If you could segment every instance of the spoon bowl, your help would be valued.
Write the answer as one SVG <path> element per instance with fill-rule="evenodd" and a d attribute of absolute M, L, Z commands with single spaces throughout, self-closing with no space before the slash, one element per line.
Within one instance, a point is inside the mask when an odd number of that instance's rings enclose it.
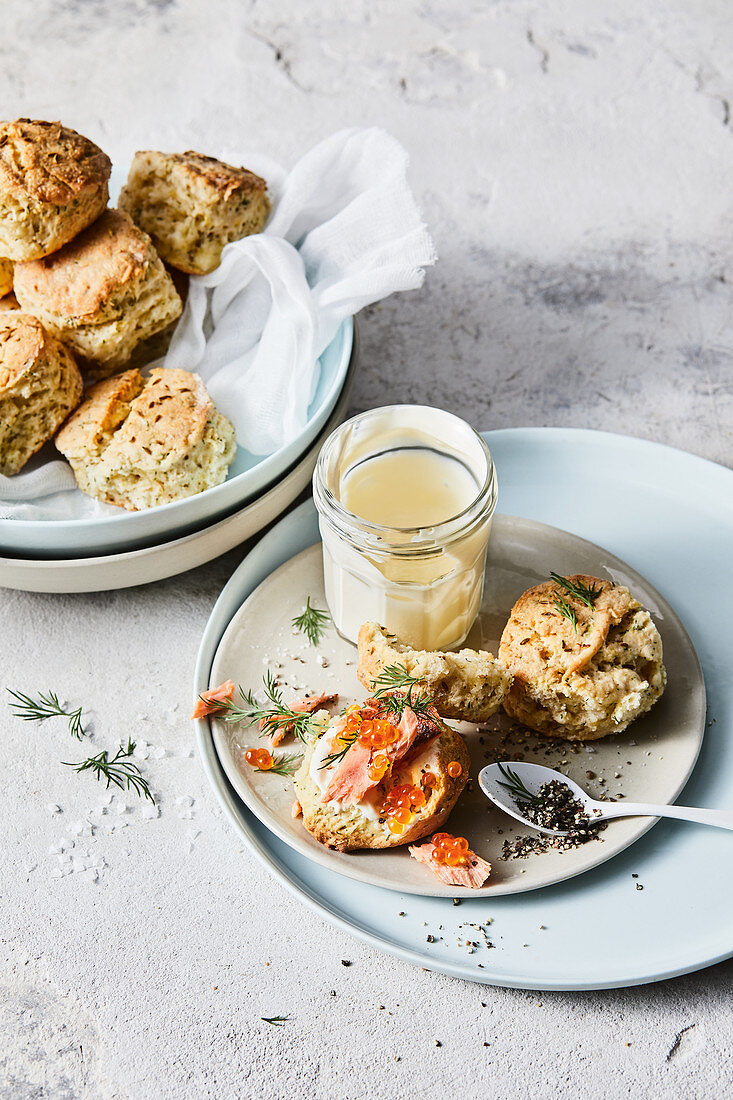
<path fill-rule="evenodd" d="M 482 769 L 478 777 L 480 787 L 488 799 L 509 815 L 526 826 L 546 835 L 567 836 L 567 831 L 537 825 L 526 817 L 526 808 L 530 799 L 535 798 L 543 784 L 556 780 L 567 786 L 583 808 L 588 819 L 593 823 L 620 817 L 641 816 L 673 818 L 711 825 L 733 830 L 733 810 L 720 810 L 624 802 L 606 802 L 593 799 L 574 781 L 559 771 L 541 765 L 520 761 L 490 764 Z"/>
<path fill-rule="evenodd" d="M 594 808 L 598 804 L 572 780 L 558 771 L 541 765 L 524 762 L 510 762 L 501 764 L 496 763 L 484 767 L 479 774 L 479 783 L 484 794 L 497 806 L 516 820 L 545 835 L 558 836 L 568 836 L 568 830 L 553 829 L 535 824 L 527 818 L 521 800 L 515 798 L 510 788 L 521 785 L 529 795 L 536 797 L 541 787 L 545 784 L 554 780 L 560 781 L 570 789 L 573 795 L 582 805 L 588 817 L 597 820 L 600 816 Z"/>

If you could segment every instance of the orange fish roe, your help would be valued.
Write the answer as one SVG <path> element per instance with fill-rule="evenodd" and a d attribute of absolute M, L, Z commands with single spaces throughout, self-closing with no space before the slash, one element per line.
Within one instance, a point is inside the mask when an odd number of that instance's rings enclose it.
<path fill-rule="evenodd" d="M 398 729 L 390 722 L 378 719 L 372 720 L 363 720 L 359 730 L 358 739 L 361 744 L 374 749 L 383 749 L 397 741 L 400 735 Z"/>
<path fill-rule="evenodd" d="M 380 719 L 367 717 L 358 705 L 354 704 L 346 710 L 344 728 L 341 738 L 344 745 L 357 740 L 364 746 L 376 750 L 384 749 L 398 740 L 400 735 L 398 729 L 392 723 Z M 367 714 L 374 713 L 368 710 Z"/>
<path fill-rule="evenodd" d="M 372 759 L 369 765 L 367 773 L 370 780 L 378 782 L 383 778 L 389 767 L 389 758 L 383 753 L 377 753 Z"/>
<path fill-rule="evenodd" d="M 420 781 L 423 788 L 432 788 L 436 787 L 438 783 L 438 779 L 433 773 L 428 771 L 423 774 Z"/>
<path fill-rule="evenodd" d="M 421 788 L 406 783 L 393 788 L 386 796 L 382 804 L 382 809 L 388 817 L 387 825 L 391 832 L 399 834 L 415 820 L 416 811 L 426 804 L 426 797 Z"/>
<path fill-rule="evenodd" d="M 454 835 L 442 832 L 434 834 L 432 838 L 433 850 L 433 857 L 438 863 L 450 866 L 464 866 L 468 861 L 469 844 L 466 838 L 453 836 Z"/>
<path fill-rule="evenodd" d="M 463 769 L 461 764 L 457 761 L 451 761 L 448 765 L 446 769 L 448 774 L 451 778 L 455 778 L 459 777 L 462 773 Z"/>
<path fill-rule="evenodd" d="M 245 754 L 245 760 L 251 766 L 261 770 L 269 770 L 274 765 L 274 760 L 270 752 L 265 749 L 248 749 Z"/>

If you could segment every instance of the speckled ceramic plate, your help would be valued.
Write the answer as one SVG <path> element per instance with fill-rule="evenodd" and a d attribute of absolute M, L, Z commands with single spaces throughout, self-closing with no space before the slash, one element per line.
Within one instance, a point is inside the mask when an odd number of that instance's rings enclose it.
<path fill-rule="evenodd" d="M 726 959 L 733 955 L 731 833 L 688 823 L 661 821 L 624 853 L 574 879 L 521 895 L 467 898 L 456 908 L 450 899 L 412 896 L 350 880 L 305 857 L 262 824 L 237 794 L 223 770 L 208 722 L 199 722 L 196 734 L 203 767 L 236 835 L 280 883 L 321 916 L 365 942 L 419 966 L 477 982 L 531 989 L 570 990 L 620 987 L 665 979 Z M 708 722 L 702 749 L 683 799 L 686 804 L 722 808 L 733 804 L 733 687 L 729 671 L 733 664 L 733 639 L 729 627 L 730 603 L 721 597 L 721 577 L 727 577 L 733 557 L 733 472 L 680 451 L 640 440 L 597 432 L 561 429 L 513 429 L 485 434 L 499 471 L 502 510 L 559 526 L 605 545 L 649 578 L 671 599 L 689 631 L 704 671 L 708 701 Z M 194 682 L 195 693 L 207 688 L 219 643 L 231 619 L 254 589 L 284 562 L 319 539 L 315 511 L 309 502 L 281 521 L 250 553 L 222 592 L 202 638 Z M 591 474 L 595 490 L 577 508 L 579 482 Z M 481 938 L 473 926 L 487 924 L 492 947 L 465 945 Z M 242 886 L 242 905 L 254 904 Z"/>
<path fill-rule="evenodd" d="M 472 758 L 471 775 L 475 778 L 483 764 L 495 760 L 499 746 L 513 759 L 518 755 L 564 771 L 598 797 L 609 795 L 660 804 L 673 801 L 690 775 L 701 745 L 705 718 L 705 691 L 699 664 L 687 633 L 671 607 L 634 569 L 604 550 L 573 535 L 536 522 L 502 515 L 495 517 L 489 548 L 483 606 L 466 645 L 497 651 L 498 640 L 514 601 L 525 589 L 547 577 L 551 568 L 563 574 L 585 573 L 625 583 L 653 615 L 662 635 L 669 685 L 661 701 L 625 733 L 582 746 L 511 733 L 512 724 L 502 715 L 487 723 L 489 733 L 467 723 L 455 724 L 464 735 Z M 330 628 L 317 648 L 292 631 L 292 618 L 300 613 L 307 594 L 317 607 L 326 607 L 320 543 L 291 558 L 261 583 L 234 615 L 220 643 L 212 669 L 212 686 L 228 679 L 256 690 L 266 669 L 280 677 L 286 698 L 309 691 L 339 692 L 339 706 L 362 700 L 366 694 L 356 678 L 356 648 Z M 290 813 L 294 798 L 292 781 L 251 768 L 244 760 L 245 750 L 263 745 L 257 730 L 215 721 L 213 738 L 228 777 L 240 797 L 265 825 L 304 856 L 343 875 L 375 886 L 438 897 L 475 896 L 476 891 L 447 886 L 409 856 L 408 847 L 338 854 L 318 843 Z M 479 892 L 487 897 L 533 890 L 587 871 L 622 851 L 651 827 L 653 818 L 632 818 L 611 822 L 598 839 L 568 851 L 551 850 L 520 859 L 502 859 L 503 843 L 527 832 L 489 804 L 475 781 L 463 793 L 446 826 L 451 832 L 468 837 L 472 848 L 493 865 L 491 877 Z M 299 747 L 286 742 L 287 750 Z"/>

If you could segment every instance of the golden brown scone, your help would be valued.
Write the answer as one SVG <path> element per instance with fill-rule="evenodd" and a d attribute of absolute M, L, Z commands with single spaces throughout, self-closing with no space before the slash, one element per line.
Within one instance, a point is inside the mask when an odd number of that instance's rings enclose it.
<path fill-rule="evenodd" d="M 246 169 L 233 167 L 214 158 L 190 151 L 180 154 L 168 154 L 152 151 L 140 151 L 135 154 L 127 182 L 120 195 L 119 204 L 152 238 L 159 253 L 167 263 L 189 274 L 206 274 L 218 266 L 224 245 L 262 230 L 270 211 L 266 182 Z"/>
<path fill-rule="evenodd" d="M 0 255 L 16 261 L 36 260 L 59 249 L 94 221 L 107 205 L 111 161 L 92 141 L 59 123 L 19 119 L 13 122 L 0 122 Z"/>
<path fill-rule="evenodd" d="M 304 826 L 320 843 L 340 851 L 389 848 L 411 843 L 439 829 L 447 819 L 469 778 L 470 758 L 462 736 L 442 723 L 437 738 L 416 748 L 396 766 L 388 781 L 384 781 L 360 803 L 348 807 L 336 801 L 324 802 L 315 775 L 325 775 L 320 782 L 327 785 L 327 773 L 317 768 L 318 759 L 311 765 L 321 739 L 308 745 L 299 769 L 294 778 L 296 797 L 302 808 Z M 417 812 L 414 822 L 401 834 L 393 834 L 387 826 L 385 814 L 379 812 L 384 795 L 394 786 L 407 784 L 420 787 L 420 777 L 428 770 L 438 779 L 436 785 L 428 791 L 426 804 Z M 447 772 L 447 765 L 454 761 L 461 763 L 461 774 L 453 779 Z M 321 736 L 328 738 L 334 732 L 331 724 Z"/>
<path fill-rule="evenodd" d="M 666 673 L 662 658 L 662 641 L 650 615 L 624 586 L 584 575 L 572 575 L 566 579 L 573 585 L 580 585 L 591 591 L 592 609 L 552 580 L 528 589 L 515 603 L 501 639 L 499 657 L 514 674 L 512 689 L 503 704 L 507 713 L 530 728 L 552 737 L 591 740 L 625 730 L 636 717 L 649 710 L 665 689 Z M 577 620 L 577 627 L 557 609 L 556 599 L 564 599 Z"/>
<path fill-rule="evenodd" d="M 57 436 L 56 447 L 69 459 L 80 489 L 102 501 L 135 511 L 191 496 L 224 481 L 237 447 L 232 422 L 217 412 L 198 376 L 183 370 L 154 368 L 146 379 L 133 369 L 92 386 L 84 402 Z"/>
<path fill-rule="evenodd" d="M 72 354 L 57 340 L 45 330 L 36 318 L 16 311 L 0 314 L 0 473 L 8 476 L 18 473 L 32 455 L 44 445 L 79 402 L 83 387 L 81 376 Z"/>
<path fill-rule="evenodd" d="M 143 341 L 171 325 L 181 313 L 182 305 L 171 280 L 147 235 L 132 223 L 128 216 L 110 208 L 97 221 L 61 250 L 44 259 L 16 265 L 13 289 L 23 309 L 36 315 L 48 329 L 70 346 L 79 358 L 87 381 L 106 378 L 128 363 L 136 347 Z"/>
<path fill-rule="evenodd" d="M 413 649 L 376 623 L 366 622 L 360 628 L 358 640 L 358 678 L 365 688 L 371 690 L 374 681 L 383 669 L 392 665 L 401 665 L 412 676 L 424 682 L 438 712 L 442 717 L 470 721 L 478 723 L 487 719 L 498 710 L 511 684 L 512 676 L 491 653 L 464 649 L 456 653 L 419 651 Z"/>
<path fill-rule="evenodd" d="M 0 299 L 12 292 L 13 284 L 13 263 L 11 260 L 0 258 Z"/>

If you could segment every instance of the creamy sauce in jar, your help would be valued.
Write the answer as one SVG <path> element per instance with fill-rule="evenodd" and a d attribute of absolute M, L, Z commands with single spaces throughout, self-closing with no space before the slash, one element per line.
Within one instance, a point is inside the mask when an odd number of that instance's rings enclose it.
<path fill-rule="evenodd" d="M 470 505 L 477 495 L 478 487 L 471 473 L 460 461 L 434 450 L 422 447 L 398 448 L 359 462 L 343 479 L 340 502 L 354 515 L 373 523 L 397 529 L 432 527 L 454 517 Z"/>
<path fill-rule="evenodd" d="M 334 431 L 322 448 L 314 478 L 314 496 L 322 535 L 326 600 L 338 632 L 354 643 L 363 622 L 376 621 L 415 648 L 429 650 L 454 648 L 463 642 L 480 608 L 488 538 L 497 495 L 495 469 L 486 444 L 463 420 L 441 410 L 420 406 L 392 406 L 363 413 Z"/>

